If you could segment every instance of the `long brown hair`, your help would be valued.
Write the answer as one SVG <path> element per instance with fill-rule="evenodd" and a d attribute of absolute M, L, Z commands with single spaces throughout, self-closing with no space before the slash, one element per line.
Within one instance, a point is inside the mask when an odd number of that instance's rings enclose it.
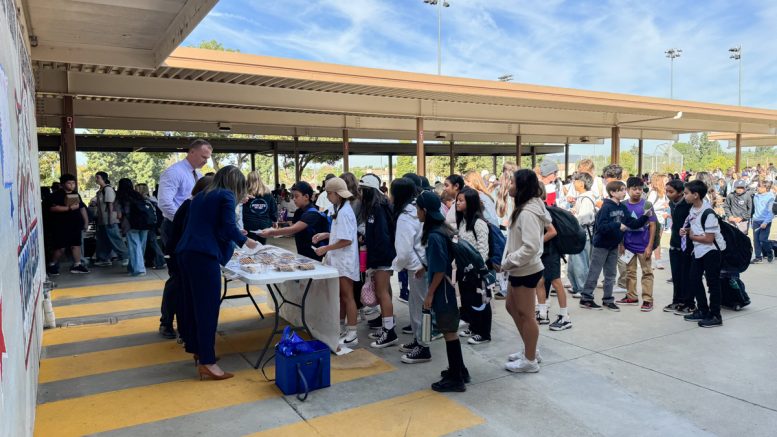
<path fill-rule="evenodd" d="M 492 196 L 488 192 L 486 187 L 481 176 L 478 172 L 473 170 L 466 173 L 464 177 L 465 182 L 467 186 L 474 189 L 479 192 L 485 194 L 489 199 L 494 200 Z"/>
<path fill-rule="evenodd" d="M 498 217 L 504 217 L 507 212 L 510 184 L 514 175 L 518 168 L 516 164 L 511 162 L 505 162 L 502 169 L 502 173 L 499 179 L 499 187 L 497 192 L 496 207 L 496 212 Z"/>
<path fill-rule="evenodd" d="M 259 172 L 257 171 L 253 171 L 248 174 L 247 181 L 247 191 L 249 195 L 256 196 L 263 196 L 267 194 L 271 191 L 267 185 L 263 181 Z"/>
<path fill-rule="evenodd" d="M 522 169 L 514 172 L 515 196 L 514 195 L 515 206 L 511 218 L 511 225 L 515 224 L 520 213 L 527 202 L 536 197 L 542 197 L 544 194 L 544 188 L 540 182 L 535 172 L 528 169 Z"/>
<path fill-rule="evenodd" d="M 203 192 L 206 194 L 217 189 L 225 189 L 231 191 L 234 195 L 237 202 L 241 202 L 246 195 L 246 182 L 245 177 L 238 167 L 233 165 L 229 165 L 220 169 L 215 175 L 212 181 Z"/>

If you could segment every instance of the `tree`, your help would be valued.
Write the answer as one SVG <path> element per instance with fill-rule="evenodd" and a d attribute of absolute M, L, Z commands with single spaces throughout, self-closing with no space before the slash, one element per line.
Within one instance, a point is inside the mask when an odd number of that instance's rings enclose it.
<path fill-rule="evenodd" d="M 59 180 L 60 172 L 60 161 L 58 152 L 39 152 L 39 167 L 41 186 L 49 186 L 54 182 Z"/>
<path fill-rule="evenodd" d="M 212 39 L 207 41 L 203 40 L 199 44 L 189 47 L 212 50 L 231 52 L 235 52 L 240 53 L 239 49 L 225 48 L 223 44 L 214 39 Z"/>
<path fill-rule="evenodd" d="M 417 170 L 415 157 L 411 156 L 397 156 L 394 172 L 397 177 L 400 177 L 405 174 L 410 173 L 416 173 Z"/>

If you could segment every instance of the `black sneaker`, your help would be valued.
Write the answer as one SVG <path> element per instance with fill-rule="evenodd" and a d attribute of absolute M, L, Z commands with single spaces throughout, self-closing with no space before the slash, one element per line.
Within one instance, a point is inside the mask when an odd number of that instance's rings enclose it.
<path fill-rule="evenodd" d="M 552 331 L 560 331 L 572 328 L 572 323 L 570 319 L 565 319 L 563 315 L 558 315 L 556 321 L 549 325 L 549 329 Z"/>
<path fill-rule="evenodd" d="M 603 307 L 609 310 L 616 312 L 620 312 L 620 307 L 619 309 L 618 305 L 613 302 L 609 302 L 611 303 L 603 303 Z"/>
<path fill-rule="evenodd" d="M 467 341 L 468 344 L 473 345 L 478 345 L 489 342 L 492 340 L 490 339 L 478 334 L 475 334 L 470 337 Z"/>
<path fill-rule="evenodd" d="M 59 271 L 59 265 L 55 264 L 56 265 L 47 265 L 46 270 L 47 274 L 50 276 L 57 276 L 60 274 Z"/>
<path fill-rule="evenodd" d="M 399 342 L 394 328 L 386 330 L 385 327 L 382 332 L 380 337 L 375 341 L 371 343 L 371 347 L 376 348 L 383 348 L 391 346 Z"/>
<path fill-rule="evenodd" d="M 690 314 L 684 316 L 684 320 L 691 322 L 698 322 L 703 320 L 707 318 L 707 316 L 700 310 L 697 309 Z"/>
<path fill-rule="evenodd" d="M 471 382 L 471 378 L 467 368 L 465 367 L 462 372 L 462 378 L 465 383 L 469 383 Z M 440 376 L 443 378 L 447 378 L 449 375 L 449 371 L 450 370 L 446 369 L 440 372 Z"/>
<path fill-rule="evenodd" d="M 412 326 L 411 325 L 407 325 L 401 329 L 401 332 L 404 334 L 409 334 L 407 335 L 413 334 Z"/>
<path fill-rule="evenodd" d="M 678 308 L 674 311 L 674 315 L 684 316 L 692 314 L 696 309 L 693 305 L 688 306 L 690 305 L 679 304 Z"/>
<path fill-rule="evenodd" d="M 70 273 L 75 274 L 86 274 L 91 272 L 82 264 L 71 266 Z"/>
<path fill-rule="evenodd" d="M 663 312 L 666 312 L 673 313 L 681 307 L 682 305 L 678 303 L 673 303 L 668 305 L 663 308 Z"/>
<path fill-rule="evenodd" d="M 160 325 L 159 330 L 159 334 L 163 337 L 169 339 L 176 339 L 177 335 L 174 329 L 171 327 Z"/>
<path fill-rule="evenodd" d="M 768 263 L 773 263 L 774 259 L 774 255 L 769 255 L 767 259 Z"/>
<path fill-rule="evenodd" d="M 427 362 L 431 360 L 431 355 L 429 347 L 424 347 L 417 345 L 412 351 L 406 354 L 401 357 L 401 361 L 404 363 L 411 364 Z"/>
<path fill-rule="evenodd" d="M 466 387 L 464 382 L 460 379 L 456 380 L 454 379 L 442 378 L 439 382 L 433 383 L 431 386 L 432 390 L 439 392 L 466 392 Z"/>
<path fill-rule="evenodd" d="M 541 311 L 536 311 L 535 314 L 536 315 L 536 319 L 539 325 L 545 325 L 550 324 L 549 316 L 546 312 L 543 317 L 540 312 Z"/>
<path fill-rule="evenodd" d="M 709 328 L 722 326 L 722 320 L 720 316 L 710 315 L 710 316 L 698 322 L 698 327 Z"/>
<path fill-rule="evenodd" d="M 763 258 L 759 258 L 761 257 L 757 258 L 756 258 L 751 261 L 751 264 L 759 264 L 763 263 Z"/>
<path fill-rule="evenodd" d="M 399 348 L 399 352 L 404 353 L 409 353 L 413 351 L 416 347 L 419 347 L 418 341 L 414 339 L 411 343 L 403 344 L 401 344 Z"/>
<path fill-rule="evenodd" d="M 592 300 L 581 300 L 579 306 L 584 309 L 598 310 L 602 310 L 603 308 Z"/>
<path fill-rule="evenodd" d="M 383 327 L 383 321 L 382 317 L 379 316 L 376 318 L 368 321 L 368 325 L 370 329 L 379 329 Z"/>

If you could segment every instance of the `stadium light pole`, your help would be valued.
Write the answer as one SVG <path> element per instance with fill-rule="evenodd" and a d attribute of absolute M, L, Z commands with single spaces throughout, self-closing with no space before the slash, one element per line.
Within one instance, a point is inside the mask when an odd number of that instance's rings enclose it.
<path fill-rule="evenodd" d="M 443 0 L 444 1 L 436 0 L 424 0 L 424 3 L 433 6 L 437 6 L 438 24 L 438 33 L 437 56 L 437 62 L 438 66 L 437 71 L 438 75 L 441 75 L 441 16 L 442 18 L 441 12 L 443 7 L 447 8 L 450 7 L 450 2 Z"/>
<path fill-rule="evenodd" d="M 680 57 L 682 53 L 682 50 L 677 48 L 671 48 L 665 51 L 666 57 L 670 59 L 670 99 L 673 99 L 673 65 L 674 59 Z"/>
<path fill-rule="evenodd" d="M 739 72 L 738 73 L 738 105 L 741 106 L 742 102 L 741 103 L 742 85 L 742 67 L 741 54 L 742 52 L 741 45 L 737 46 L 729 49 L 730 55 L 730 59 L 736 60 L 738 63 Z"/>

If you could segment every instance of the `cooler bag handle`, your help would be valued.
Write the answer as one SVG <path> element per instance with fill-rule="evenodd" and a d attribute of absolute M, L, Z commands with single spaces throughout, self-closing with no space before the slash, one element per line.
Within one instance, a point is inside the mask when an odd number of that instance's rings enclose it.
<path fill-rule="evenodd" d="M 297 367 L 297 372 L 301 382 L 304 388 L 304 396 L 301 392 L 297 394 L 297 399 L 303 402 L 306 400 L 309 394 L 309 386 L 304 374 L 301 370 L 301 365 L 299 362 L 296 367 Z M 319 371 L 319 381 L 323 380 L 323 366 L 322 359 L 320 358 L 318 359 Z"/>

